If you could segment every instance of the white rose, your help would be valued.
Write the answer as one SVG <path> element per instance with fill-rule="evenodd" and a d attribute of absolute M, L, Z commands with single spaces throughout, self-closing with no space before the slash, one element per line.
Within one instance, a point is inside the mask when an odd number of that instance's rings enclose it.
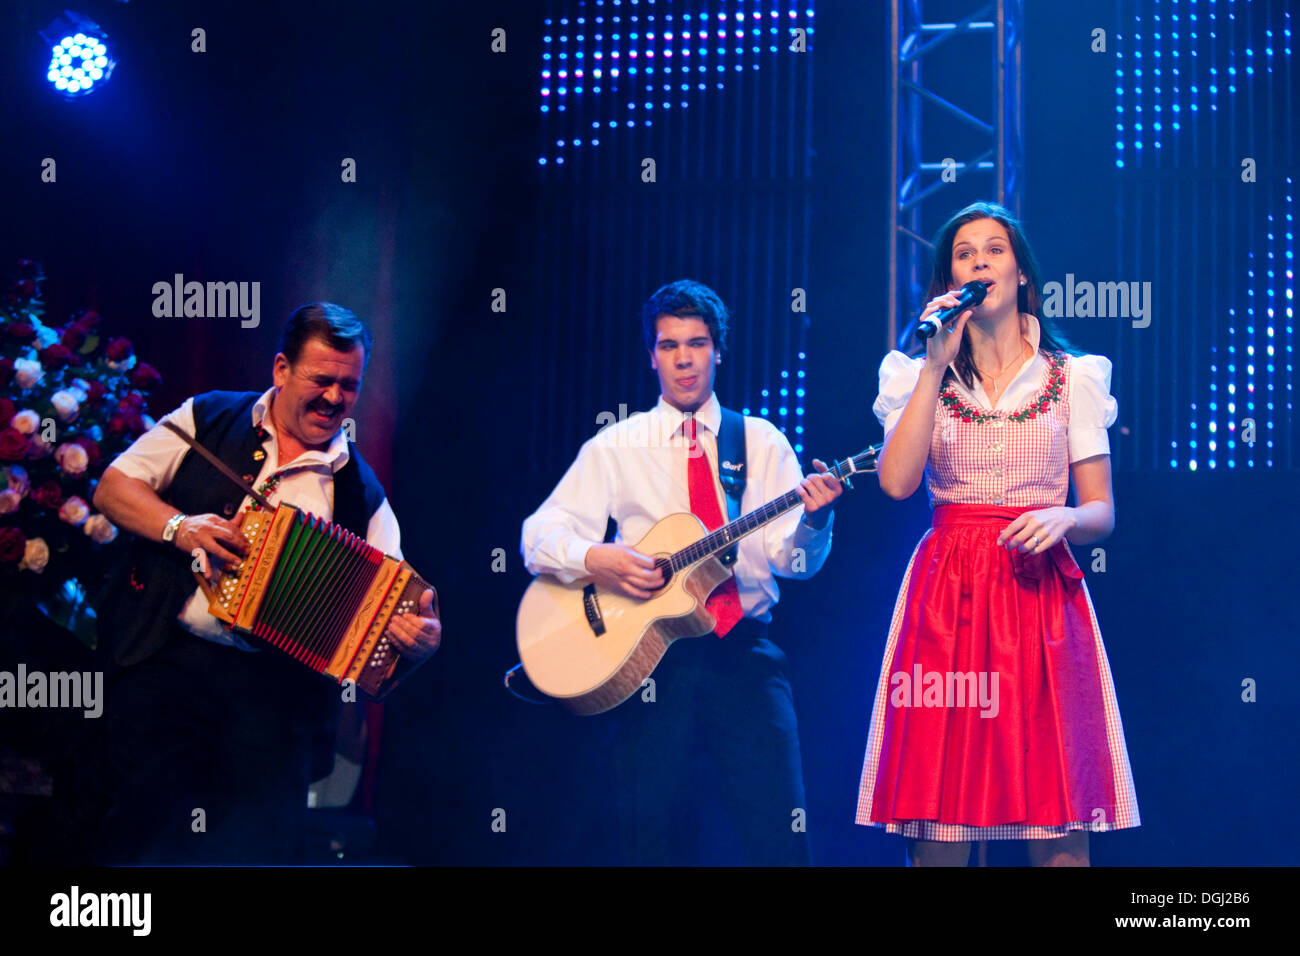
<path fill-rule="evenodd" d="M 20 497 L 24 496 L 28 493 L 30 485 L 28 475 L 25 469 L 17 465 L 10 465 L 0 471 L 4 476 L 7 482 L 7 487 L 18 493 Z"/>
<path fill-rule="evenodd" d="M 40 383 L 44 376 L 44 370 L 38 361 L 23 359 L 16 359 L 14 363 L 15 380 L 20 389 L 24 390 L 33 388 Z"/>
<path fill-rule="evenodd" d="M 60 340 L 60 336 L 57 330 L 36 322 L 36 341 L 41 349 L 47 348 Z"/>
<path fill-rule="evenodd" d="M 27 539 L 24 556 L 19 566 L 19 570 L 30 570 L 36 573 L 42 573 L 48 562 L 50 552 L 47 544 L 40 538 Z"/>
<path fill-rule="evenodd" d="M 0 491 L 0 514 L 10 514 L 16 511 L 20 505 L 22 497 L 18 492 L 10 488 L 6 488 Z"/>
<path fill-rule="evenodd" d="M 26 409 L 15 414 L 10 422 L 10 426 L 25 435 L 33 435 L 40 425 L 40 417 L 34 410 Z"/>
<path fill-rule="evenodd" d="M 84 500 L 77 496 L 71 496 L 61 506 L 58 513 L 60 519 L 73 526 L 78 526 L 85 522 L 90 514 L 90 508 Z"/>
<path fill-rule="evenodd" d="M 101 544 L 108 543 L 114 540 L 118 534 L 117 529 L 103 514 L 97 513 L 90 516 L 83 526 L 83 531 L 94 541 Z"/>
<path fill-rule="evenodd" d="M 55 453 L 56 460 L 63 471 L 70 476 L 75 477 L 83 475 L 89 463 L 89 458 L 85 448 L 78 444 L 69 442 L 59 446 Z"/>
<path fill-rule="evenodd" d="M 51 401 L 60 420 L 64 422 L 73 422 L 79 414 L 79 401 L 70 390 L 61 390 L 54 393 L 51 397 Z"/>

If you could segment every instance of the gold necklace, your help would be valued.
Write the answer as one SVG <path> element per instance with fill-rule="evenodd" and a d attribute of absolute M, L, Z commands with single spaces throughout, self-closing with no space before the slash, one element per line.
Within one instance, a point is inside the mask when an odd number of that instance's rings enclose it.
<path fill-rule="evenodd" d="M 990 376 L 977 366 L 976 367 L 982 378 L 986 377 L 991 378 L 994 393 L 990 398 L 990 403 L 996 405 L 996 396 L 998 395 L 997 384 L 997 380 L 1006 370 L 1019 361 L 1023 361 L 1026 343 L 1022 341 L 1022 349 L 1016 358 L 1014 358 L 1000 369 L 996 376 Z"/>

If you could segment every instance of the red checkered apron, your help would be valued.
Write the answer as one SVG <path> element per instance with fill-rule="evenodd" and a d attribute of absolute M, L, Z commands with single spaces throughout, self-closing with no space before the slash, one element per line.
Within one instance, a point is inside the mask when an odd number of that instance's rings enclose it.
<path fill-rule="evenodd" d="M 898 594 L 876 694 L 859 794 L 856 822 L 919 839 L 941 841 L 1055 838 L 1074 830 L 1100 831 L 1138 826 L 1139 817 L 1120 717 L 1107 658 L 1083 575 L 1063 540 L 1043 554 L 1010 553 L 995 543 L 999 533 L 1022 512 L 1065 504 L 1068 487 L 1069 357 L 1058 399 L 1026 421 L 969 421 L 938 403 L 926 473 L 935 518 L 914 552 Z"/>

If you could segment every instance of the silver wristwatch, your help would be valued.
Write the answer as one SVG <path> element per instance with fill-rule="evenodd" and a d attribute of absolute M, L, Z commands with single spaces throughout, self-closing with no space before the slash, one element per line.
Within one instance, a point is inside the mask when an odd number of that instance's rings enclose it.
<path fill-rule="evenodd" d="M 166 524 L 162 532 L 162 538 L 163 542 L 169 543 L 173 542 L 176 533 L 181 523 L 189 516 L 182 513 L 176 513 Z"/>

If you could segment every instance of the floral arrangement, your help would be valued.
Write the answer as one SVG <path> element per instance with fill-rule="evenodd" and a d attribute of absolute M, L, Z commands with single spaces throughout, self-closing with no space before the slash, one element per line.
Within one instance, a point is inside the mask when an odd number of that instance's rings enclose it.
<path fill-rule="evenodd" d="M 111 562 L 105 552 L 113 548 L 119 530 L 90 504 L 102 470 L 138 436 L 155 424 L 146 411 L 146 394 L 162 380 L 157 370 L 139 360 L 129 339 L 108 337 L 100 330 L 101 316 L 83 309 L 58 326 L 45 323 L 41 289 L 44 278 L 38 263 L 25 259 L 18 262 L 18 277 L 0 300 L 0 587 L 17 588 L 33 597 L 42 611 L 93 644 L 93 599 Z"/>

